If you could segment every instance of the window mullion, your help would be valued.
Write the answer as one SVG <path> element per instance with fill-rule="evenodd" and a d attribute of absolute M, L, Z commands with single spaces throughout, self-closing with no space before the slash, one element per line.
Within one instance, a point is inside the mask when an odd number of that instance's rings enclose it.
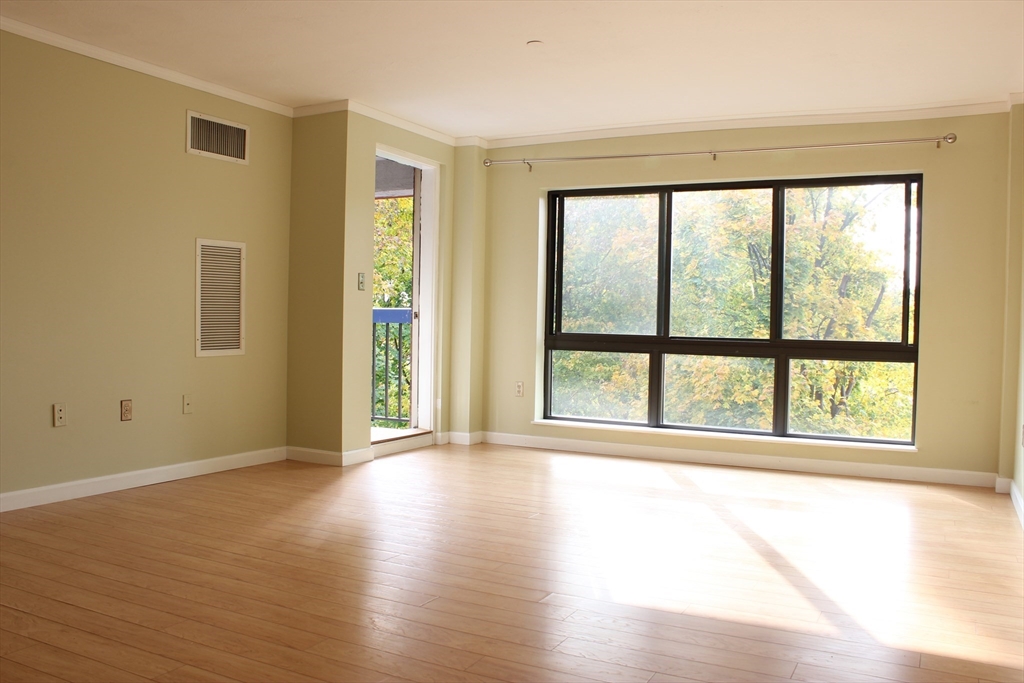
<path fill-rule="evenodd" d="M 783 330 L 782 322 L 783 276 L 785 225 L 784 221 L 785 213 L 785 188 L 781 185 L 776 185 L 773 189 L 771 279 L 770 310 L 770 341 L 777 344 L 782 340 Z M 787 428 L 788 415 L 789 357 L 783 351 L 775 356 L 775 380 L 773 400 L 773 435 L 784 436 Z"/>
<path fill-rule="evenodd" d="M 911 234 L 911 223 L 910 219 L 911 213 L 911 182 L 905 182 L 904 213 L 905 233 L 904 254 L 903 292 L 902 301 L 902 345 L 907 345 L 909 341 L 910 284 L 909 278 Z"/>
<path fill-rule="evenodd" d="M 648 394 L 648 426 L 655 427 L 662 425 L 663 403 L 662 393 L 664 385 L 663 354 L 652 351 L 649 357 L 648 377 L 649 381 Z"/>

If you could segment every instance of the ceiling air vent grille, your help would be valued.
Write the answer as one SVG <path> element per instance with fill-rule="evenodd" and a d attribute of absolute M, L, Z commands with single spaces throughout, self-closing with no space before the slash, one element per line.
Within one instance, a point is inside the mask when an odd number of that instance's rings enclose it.
<path fill-rule="evenodd" d="M 195 112 L 188 111 L 188 139 L 187 152 L 244 164 L 248 164 L 249 127 L 243 125 L 219 119 Z"/>
<path fill-rule="evenodd" d="M 196 356 L 233 355 L 244 354 L 245 334 L 244 317 L 245 291 L 245 243 L 197 239 L 196 334 Z"/>

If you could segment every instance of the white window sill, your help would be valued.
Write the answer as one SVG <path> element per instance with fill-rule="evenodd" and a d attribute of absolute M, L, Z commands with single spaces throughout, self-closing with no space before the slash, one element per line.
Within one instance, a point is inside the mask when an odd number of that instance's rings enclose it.
<path fill-rule="evenodd" d="M 912 453 L 918 452 L 917 446 L 908 445 L 844 441 L 821 438 L 803 438 L 781 437 L 769 435 L 742 434 L 671 428 L 662 429 L 643 426 L 604 424 L 560 419 L 556 420 L 534 419 L 530 424 L 551 427 L 571 429 L 602 430 L 619 432 L 643 434 L 665 438 L 688 439 L 692 438 L 717 439 L 732 441 L 793 445 L 799 447 L 820 447 Z"/>

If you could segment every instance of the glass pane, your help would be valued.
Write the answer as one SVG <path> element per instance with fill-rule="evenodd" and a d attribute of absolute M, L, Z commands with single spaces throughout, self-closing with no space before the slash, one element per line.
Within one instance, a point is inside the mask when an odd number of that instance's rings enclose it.
<path fill-rule="evenodd" d="M 672 216 L 672 276 L 670 334 L 674 336 L 742 338 L 769 338 L 772 219 L 772 189 L 745 189 L 673 193 Z"/>
<path fill-rule="evenodd" d="M 566 417 L 578 417 L 648 423 L 648 376 L 649 356 L 645 354 L 568 351 L 552 351 L 552 388 L 551 415 Z"/>
<path fill-rule="evenodd" d="M 914 363 L 817 360 L 791 360 L 790 372 L 789 432 L 818 435 L 840 435 L 910 442 L 912 435 L 914 388 Z"/>
<path fill-rule="evenodd" d="M 784 337 L 791 339 L 884 341 L 902 342 L 902 315 L 905 225 L 904 187 L 903 183 L 856 186 L 787 189 L 785 195 L 785 246 L 783 312 Z"/>
<path fill-rule="evenodd" d="M 910 344 L 916 344 L 915 314 L 916 302 L 917 270 L 918 236 L 918 183 L 912 183 L 911 188 L 910 213 L 910 248 L 909 283 L 910 291 L 908 327 L 909 331 L 908 338 Z"/>
<path fill-rule="evenodd" d="M 657 330 L 657 297 L 659 222 L 659 195 L 641 195 L 594 197 L 569 197 L 564 200 L 564 222 L 562 312 L 562 333 L 655 334 Z"/>
<path fill-rule="evenodd" d="M 771 432 L 773 424 L 774 359 L 683 355 L 665 355 L 664 402 L 664 419 L 666 423 L 683 425 L 717 427 Z"/>

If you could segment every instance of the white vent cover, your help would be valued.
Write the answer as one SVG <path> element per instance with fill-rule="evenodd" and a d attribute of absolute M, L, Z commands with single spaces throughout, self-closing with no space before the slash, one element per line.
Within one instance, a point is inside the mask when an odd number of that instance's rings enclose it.
<path fill-rule="evenodd" d="M 189 153 L 220 159 L 243 164 L 248 164 L 249 127 L 244 125 L 216 118 L 188 110 L 187 115 L 187 149 Z"/>
<path fill-rule="evenodd" d="M 245 354 L 245 243 L 197 239 L 196 246 L 196 356 L 237 355 Z"/>

